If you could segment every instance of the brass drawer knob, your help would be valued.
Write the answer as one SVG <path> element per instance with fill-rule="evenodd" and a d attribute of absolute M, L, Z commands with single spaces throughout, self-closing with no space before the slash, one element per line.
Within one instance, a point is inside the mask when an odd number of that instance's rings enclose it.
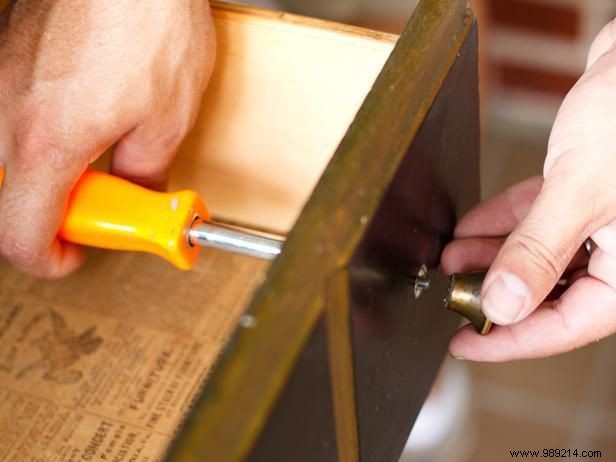
<path fill-rule="evenodd" d="M 486 317 L 481 310 L 480 295 L 482 285 L 486 272 L 482 271 L 478 272 L 453 274 L 450 278 L 450 282 L 448 292 L 445 301 L 445 307 L 468 319 L 475 328 L 481 335 L 485 335 L 490 331 L 492 324 Z"/>

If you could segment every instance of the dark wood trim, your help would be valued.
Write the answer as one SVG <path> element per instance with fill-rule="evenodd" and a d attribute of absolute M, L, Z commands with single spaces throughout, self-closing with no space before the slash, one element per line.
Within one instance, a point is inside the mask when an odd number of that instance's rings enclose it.
<path fill-rule="evenodd" d="M 332 386 L 332 393 L 338 454 L 338 460 L 348 462 L 359 462 L 360 458 L 356 406 L 356 399 L 353 366 L 354 362 L 351 335 L 350 314 L 351 305 L 349 280 L 348 270 L 341 270 L 333 275 L 328 284 L 326 292 L 325 312 L 328 346 L 328 353 Z"/>

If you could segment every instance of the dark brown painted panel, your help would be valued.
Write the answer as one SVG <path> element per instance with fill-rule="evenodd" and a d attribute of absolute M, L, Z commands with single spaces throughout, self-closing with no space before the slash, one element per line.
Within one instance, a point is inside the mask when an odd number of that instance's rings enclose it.
<path fill-rule="evenodd" d="M 478 200 L 479 120 L 477 62 L 477 36 L 475 31 L 468 39 L 418 134 L 413 141 L 352 262 L 352 319 L 356 392 L 361 458 L 363 462 L 392 462 L 398 459 L 413 423 L 429 391 L 447 349 L 449 339 L 461 320 L 445 310 L 442 299 L 447 281 L 443 275 L 432 281 L 432 288 L 416 301 L 413 297 L 409 276 L 422 262 L 431 267 L 437 266 L 442 248 L 450 238 L 457 218 Z M 393 96 L 385 104 L 397 104 Z"/>
<path fill-rule="evenodd" d="M 305 348 L 295 366 L 294 370 L 269 419 L 258 441 L 247 460 L 251 462 L 272 462 L 279 461 L 308 462 L 337 462 L 337 451 L 328 356 L 325 322 L 322 318 L 316 326 Z"/>

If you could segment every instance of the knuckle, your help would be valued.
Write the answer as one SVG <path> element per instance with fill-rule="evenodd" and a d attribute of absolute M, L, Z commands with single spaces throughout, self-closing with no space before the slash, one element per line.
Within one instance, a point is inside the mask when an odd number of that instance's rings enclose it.
<path fill-rule="evenodd" d="M 189 121 L 182 120 L 175 128 L 171 130 L 167 140 L 166 140 L 169 147 L 172 148 L 178 147 L 182 142 L 191 129 L 192 125 Z"/>
<path fill-rule="evenodd" d="M 160 135 L 161 136 L 159 143 L 165 152 L 170 152 L 177 149 L 185 138 L 192 127 L 192 122 L 185 120 L 179 120 L 179 121 Z"/>
<path fill-rule="evenodd" d="M 58 122 L 49 121 L 46 117 L 35 116 L 19 126 L 16 133 L 17 148 L 16 153 L 21 164 L 28 170 L 39 170 L 42 162 L 49 171 L 62 173 L 67 172 L 78 171 L 87 165 L 86 153 L 82 152 L 77 148 L 82 146 L 81 136 L 71 136 L 72 141 L 69 146 L 66 140 L 70 138 L 63 135 Z"/>
<path fill-rule="evenodd" d="M 0 251 L 9 261 L 21 267 L 27 268 L 31 268 L 37 265 L 41 253 L 33 246 L 19 237 L 9 232 L 6 231 L 0 234 Z"/>
<path fill-rule="evenodd" d="M 567 260 L 563 253 L 560 253 L 552 249 L 539 237 L 534 233 L 525 230 L 521 230 L 511 236 L 511 245 L 514 250 L 519 250 L 518 254 L 522 255 L 525 260 L 524 265 L 531 277 L 536 276 L 547 276 L 553 279 L 557 279 L 561 274 L 566 265 Z"/>
<path fill-rule="evenodd" d="M 616 38 L 616 18 L 610 21 L 607 26 L 607 29 L 610 33 L 613 38 Z"/>
<path fill-rule="evenodd" d="M 25 162 L 29 160 L 33 163 L 39 163 L 43 157 L 51 165 L 55 167 L 63 158 L 57 154 L 62 151 L 60 141 L 61 137 L 57 136 L 55 127 L 46 121 L 39 118 L 30 120 L 19 127 L 17 131 L 17 150 Z"/>
<path fill-rule="evenodd" d="M 616 19 L 613 19 L 603 27 L 599 33 L 592 42 L 589 55 L 592 56 L 593 54 L 597 56 L 607 52 L 609 48 L 613 45 L 614 39 L 616 39 Z"/>
<path fill-rule="evenodd" d="M 26 108 L 16 131 L 16 135 L 21 146 L 30 148 L 32 150 L 44 150 L 50 145 L 54 145 L 58 137 L 58 133 L 57 118 L 51 118 L 49 114 L 41 110 L 40 108 L 36 109 Z"/>
<path fill-rule="evenodd" d="M 571 324 L 570 320 L 563 309 L 562 300 L 558 299 L 553 302 L 552 307 L 551 307 L 556 318 L 560 326 L 563 337 L 572 339 L 575 339 L 575 328 Z M 574 342 L 573 347 L 581 346 Z"/>

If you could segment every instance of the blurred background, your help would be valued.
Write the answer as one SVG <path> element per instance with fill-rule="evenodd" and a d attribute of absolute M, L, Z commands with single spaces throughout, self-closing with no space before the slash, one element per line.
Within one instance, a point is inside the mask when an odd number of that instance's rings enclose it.
<path fill-rule="evenodd" d="M 616 460 L 616 360 L 616 337 L 555 358 L 499 364 L 475 364 L 448 359 L 413 431 L 402 461 L 465 461 L 484 462 L 510 459 L 509 450 L 522 449 L 566 448 L 603 451 L 603 460 Z M 479 19 L 480 33 L 480 88 L 483 117 L 482 123 L 481 186 L 484 200 L 523 179 L 540 174 L 552 123 L 563 98 L 584 70 L 587 51 L 593 39 L 603 26 L 616 16 L 616 0 L 472 0 L 473 7 Z M 397 33 L 402 30 L 417 2 L 412 0 L 247 0 L 242 2 Z"/>

